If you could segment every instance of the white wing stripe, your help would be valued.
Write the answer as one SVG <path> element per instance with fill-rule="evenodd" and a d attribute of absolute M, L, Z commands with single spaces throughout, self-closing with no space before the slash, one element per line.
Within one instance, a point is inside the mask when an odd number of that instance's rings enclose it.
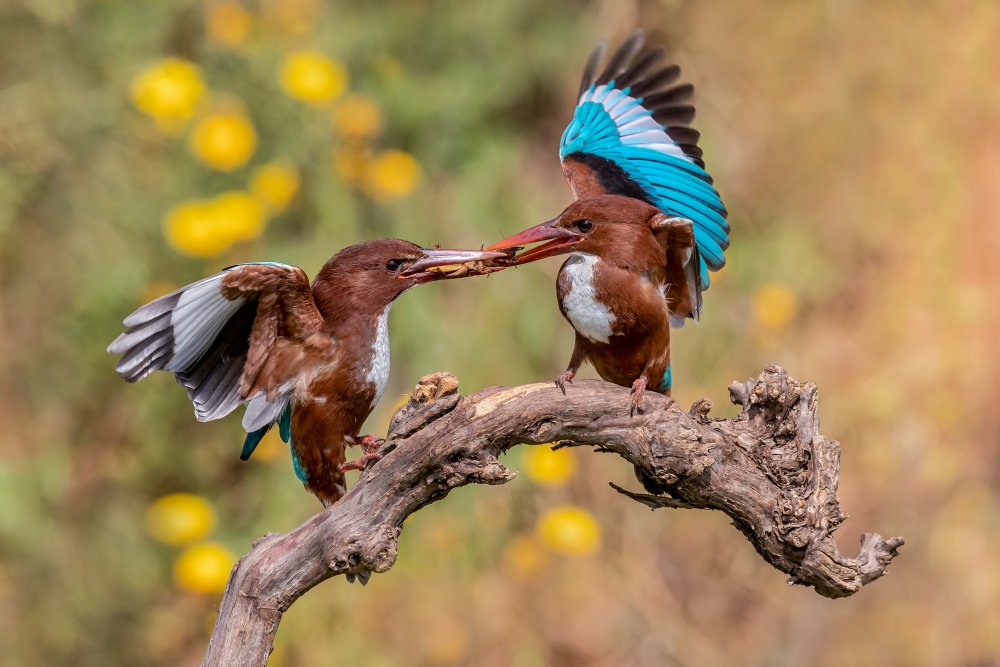
<path fill-rule="evenodd" d="M 645 148 L 680 158 L 689 162 L 695 162 L 670 137 L 661 124 L 656 121 L 641 104 L 638 99 L 626 94 L 609 83 L 594 87 L 592 91 L 588 89 L 579 99 L 578 106 L 588 102 L 600 103 L 613 121 L 622 144 Z M 640 115 L 635 118 L 636 110 Z"/>
<path fill-rule="evenodd" d="M 617 126 L 621 137 L 648 130 L 662 131 L 662 127 L 649 115 L 643 115 L 637 118 Z"/>
<path fill-rule="evenodd" d="M 174 330 L 174 357 L 167 366 L 167 370 L 175 371 L 185 369 L 206 351 L 226 323 L 247 300 L 241 298 L 229 300 L 222 296 L 220 289 L 222 274 L 218 274 L 211 280 L 198 285 L 194 288 L 183 293 L 177 306 L 171 314 L 171 325 Z"/>

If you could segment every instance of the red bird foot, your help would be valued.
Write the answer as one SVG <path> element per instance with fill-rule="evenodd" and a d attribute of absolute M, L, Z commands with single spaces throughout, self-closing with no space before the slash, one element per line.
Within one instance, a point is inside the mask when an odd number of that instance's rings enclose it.
<path fill-rule="evenodd" d="M 385 440 L 373 435 L 369 434 L 359 438 L 350 438 L 347 440 L 349 445 L 360 445 L 363 450 L 363 454 L 358 460 L 343 463 L 339 465 L 340 472 L 345 472 L 351 470 L 364 470 L 368 462 L 380 460 L 383 456 L 376 451 L 385 443 Z"/>
<path fill-rule="evenodd" d="M 566 395 L 566 390 L 565 383 L 569 383 L 572 384 L 572 380 L 576 373 L 572 370 L 567 370 L 556 378 L 555 383 L 558 388 L 560 388 L 563 394 Z"/>
<path fill-rule="evenodd" d="M 642 376 L 634 381 L 631 390 L 630 417 L 634 415 L 637 412 L 642 413 L 641 405 L 644 392 L 647 385 L 647 380 L 645 376 Z"/>

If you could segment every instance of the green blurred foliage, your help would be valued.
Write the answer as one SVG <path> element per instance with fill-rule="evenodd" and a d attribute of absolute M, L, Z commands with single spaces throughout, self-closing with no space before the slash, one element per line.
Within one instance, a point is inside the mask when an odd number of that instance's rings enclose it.
<path fill-rule="evenodd" d="M 841 531 L 842 547 L 851 552 L 861 529 L 907 536 L 907 546 L 889 576 L 849 600 L 829 601 L 784 582 L 718 513 L 648 513 L 610 492 L 606 481 L 635 484 L 622 462 L 581 452 L 570 484 L 544 488 L 523 477 L 503 488 L 465 488 L 415 516 L 405 526 L 398 565 L 363 588 L 337 580 L 314 589 L 289 611 L 279 631 L 273 664 L 456 665 L 985 665 L 1000 660 L 1000 499 L 997 358 L 1000 225 L 1000 88 L 997 83 L 999 4 L 988 0 L 953 3 L 610 1 L 495 2 L 262 0 L 247 3 L 251 30 L 238 44 L 222 44 L 206 32 L 207 1 L 15 0 L 0 6 L 0 417 L 0 640 L 6 665 L 198 664 L 219 597 L 179 591 L 170 574 L 178 550 L 155 542 L 143 528 L 147 505 L 162 494 L 186 490 L 211 501 L 221 519 L 211 538 L 242 554 L 263 531 L 287 531 L 319 508 L 298 486 L 284 451 L 241 464 L 238 419 L 198 425 L 184 396 L 166 373 L 130 388 L 120 381 L 104 348 L 154 283 L 183 284 L 237 260 L 278 259 L 315 271 L 336 249 L 361 240 L 394 234 L 418 242 L 477 247 L 555 214 L 570 200 L 556 159 L 558 136 L 571 113 L 580 67 L 596 39 L 618 39 L 638 24 L 661 34 L 700 92 L 698 127 L 734 229 L 728 265 L 707 294 L 704 321 L 675 333 L 675 398 L 686 404 L 708 394 L 726 416 L 725 387 L 774 361 L 821 387 L 824 433 L 843 442 L 842 502 L 851 519 Z M 468 392 L 487 385 L 549 380 L 565 367 L 572 334 L 554 306 L 555 262 L 429 287 L 405 295 L 392 312 L 392 385 L 368 426 L 383 433 L 395 402 L 423 373 L 450 369 Z M 423 166 L 423 183 L 407 198 L 379 204 L 342 182 L 330 167 L 338 142 L 325 113 L 285 96 L 276 77 L 284 53 L 312 47 L 347 64 L 352 89 L 378 101 L 386 126 L 372 147 L 406 150 Z M 129 102 L 130 82 L 167 55 L 197 62 L 211 93 L 240 97 L 259 137 L 251 163 L 230 173 L 211 172 L 190 154 L 185 136 L 164 134 Z M 253 168 L 277 158 L 298 164 L 303 184 L 291 208 L 273 217 L 263 235 L 210 260 L 181 257 L 164 242 L 161 220 L 181 201 L 244 187 Z M 535 521 L 547 509 L 567 502 L 590 509 L 603 531 L 599 553 L 579 558 L 530 552 Z M 763 293 L 766 284 L 790 298 L 779 315 Z"/>

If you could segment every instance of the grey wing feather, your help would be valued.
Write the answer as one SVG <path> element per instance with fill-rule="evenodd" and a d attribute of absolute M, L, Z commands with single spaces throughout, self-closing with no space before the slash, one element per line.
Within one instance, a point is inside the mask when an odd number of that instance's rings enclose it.
<path fill-rule="evenodd" d="M 173 371 L 195 405 L 196 417 L 202 421 L 219 418 L 233 411 L 242 401 L 239 392 L 239 380 L 246 356 L 248 341 L 255 314 L 256 302 L 244 298 L 228 299 L 222 295 L 221 286 L 224 271 L 179 289 L 137 309 L 124 320 L 126 330 L 109 345 L 108 351 L 119 356 L 115 369 L 127 382 L 136 382 L 157 370 Z"/>
<path fill-rule="evenodd" d="M 242 405 L 247 406 L 242 423 L 249 433 L 276 421 L 292 399 L 294 385 L 290 381 L 279 386 L 277 395 L 270 402 L 262 391 L 246 399 L 241 395 L 239 387 L 248 352 L 249 340 L 256 314 L 257 300 L 246 298 L 227 299 L 221 292 L 222 276 L 245 265 L 234 265 L 219 273 L 181 288 L 137 309 L 124 320 L 126 330 L 110 344 L 107 351 L 120 356 L 115 368 L 127 382 L 136 382 L 156 370 L 174 371 L 178 383 L 185 388 L 194 405 L 196 418 L 200 421 L 219 419 Z M 293 270 L 293 266 L 269 262 L 258 263 Z"/>
<path fill-rule="evenodd" d="M 239 382 L 246 359 L 249 338 L 256 312 L 256 302 L 247 301 L 230 319 L 207 352 L 190 368 L 176 373 L 178 383 L 185 388 L 195 407 L 196 418 L 200 421 L 208 421 L 220 418 L 231 412 L 243 402 L 239 390 Z"/>
<path fill-rule="evenodd" d="M 272 400 L 268 400 L 266 392 L 260 391 L 246 400 L 246 408 L 242 423 L 244 430 L 250 433 L 277 421 L 291 399 L 294 385 L 290 383 L 284 383 L 278 387 L 278 395 Z"/>

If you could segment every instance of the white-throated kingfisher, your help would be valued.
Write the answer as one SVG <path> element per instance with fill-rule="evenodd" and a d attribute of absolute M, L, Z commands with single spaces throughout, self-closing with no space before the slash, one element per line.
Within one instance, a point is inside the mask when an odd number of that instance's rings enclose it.
<path fill-rule="evenodd" d="M 662 64 L 663 48 L 644 49 L 644 33 L 637 31 L 619 47 L 599 72 L 605 48 L 595 49 L 586 66 L 573 119 L 562 136 L 560 154 L 563 172 L 577 200 L 557 217 L 489 246 L 488 250 L 509 249 L 545 241 L 517 256 L 517 264 L 572 252 L 558 273 L 557 292 L 560 310 L 576 331 L 574 350 L 566 371 L 555 381 L 564 392 L 584 360 L 590 360 L 602 379 L 632 388 L 631 412 L 640 408 L 644 389 L 671 394 L 670 326 L 682 326 L 686 318 L 698 319 L 710 271 L 721 269 L 729 242 L 728 215 L 702 159 L 698 132 L 689 126 L 696 112 L 691 102 L 694 86 L 679 82 L 680 67 Z"/>
<path fill-rule="evenodd" d="M 389 377 L 390 359 L 387 319 L 392 302 L 410 287 L 440 279 L 491 272 L 508 254 L 495 252 L 429 249 L 396 238 L 350 245 L 327 261 L 311 285 L 303 269 L 275 262 L 237 264 L 140 307 L 123 321 L 126 329 L 107 349 L 120 356 L 115 368 L 127 382 L 135 382 L 160 369 L 173 372 L 193 403 L 198 421 L 216 420 L 245 405 L 242 425 L 247 433 L 241 457 L 246 461 L 268 430 L 277 424 L 282 439 L 290 443 L 294 471 L 305 486 L 327 507 L 345 493 L 344 470 L 360 467 L 379 456 L 375 451 L 381 441 L 374 436 L 360 436 L 359 431 L 381 396 Z M 345 446 L 361 443 L 365 453 L 359 461 L 345 464 Z"/>

